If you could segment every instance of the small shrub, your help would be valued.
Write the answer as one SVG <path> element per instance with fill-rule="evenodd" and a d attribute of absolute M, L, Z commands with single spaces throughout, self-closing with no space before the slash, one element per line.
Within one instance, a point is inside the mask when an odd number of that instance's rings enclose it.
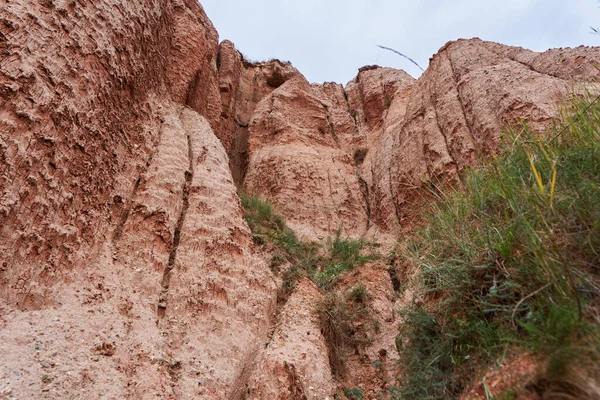
<path fill-rule="evenodd" d="M 285 299 L 290 292 L 294 289 L 296 281 L 302 276 L 308 275 L 321 288 L 331 288 L 340 274 L 359 266 L 370 260 L 380 258 L 376 251 L 378 244 L 356 239 L 343 239 L 341 226 L 334 237 L 328 239 L 324 246 L 314 243 L 309 243 L 299 240 L 292 230 L 287 227 L 283 218 L 276 213 L 268 202 L 257 197 L 240 191 L 239 195 L 244 211 L 244 216 L 253 234 L 253 239 L 256 244 L 263 245 L 269 244 L 275 247 L 277 252 L 271 258 L 270 267 L 273 272 L 279 273 L 279 267 L 289 262 L 289 266 L 282 273 L 284 293 L 280 295 L 280 299 Z M 365 296 L 358 287 L 357 298 Z"/>
<path fill-rule="evenodd" d="M 363 400 L 364 397 L 362 391 L 358 388 L 345 388 L 343 392 L 345 397 L 349 400 Z"/>
<path fill-rule="evenodd" d="M 274 254 L 271 258 L 270 264 L 270 268 L 274 273 L 278 273 L 279 271 L 279 267 L 285 264 L 286 263 L 286 259 L 283 255 L 278 253 L 279 254 Z"/>
<path fill-rule="evenodd" d="M 381 327 L 379 321 L 375 320 L 373 323 L 373 331 L 377 334 L 379 334 L 381 330 Z"/>
<path fill-rule="evenodd" d="M 331 370 L 336 376 L 341 377 L 345 374 L 345 355 L 351 351 L 357 355 L 359 347 L 373 342 L 368 328 L 372 326 L 376 332 L 378 324 L 367 311 L 370 297 L 363 285 L 357 285 L 343 296 L 339 291 L 329 291 L 315 307 L 316 312 L 318 316 L 321 329 L 327 344 Z"/>
<path fill-rule="evenodd" d="M 299 278 L 303 275 L 303 271 L 299 266 L 295 264 L 291 264 L 284 272 L 282 277 L 283 279 L 283 287 L 286 293 L 290 293 L 295 287 L 295 285 Z"/>
<path fill-rule="evenodd" d="M 380 258 L 380 255 L 375 250 L 378 246 L 361 239 L 341 239 L 342 227 L 337 230 L 335 237 L 328 239 L 325 246 L 326 254 L 321 261 L 321 269 L 314 276 L 314 281 L 322 288 L 331 288 L 337 281 L 339 275 L 356 267 L 362 265 L 368 261 Z M 368 254 L 363 254 L 367 249 L 371 249 Z"/>
<path fill-rule="evenodd" d="M 366 303 L 370 296 L 366 288 L 363 284 L 358 284 L 355 286 L 349 291 L 347 296 L 349 300 L 362 304 Z"/>

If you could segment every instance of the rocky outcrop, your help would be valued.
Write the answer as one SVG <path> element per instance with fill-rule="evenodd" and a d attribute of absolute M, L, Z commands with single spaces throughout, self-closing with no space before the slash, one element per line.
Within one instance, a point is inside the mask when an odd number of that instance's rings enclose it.
<path fill-rule="evenodd" d="M 298 284 L 281 312 L 272 338 L 256 366 L 248 385 L 248 399 L 332 399 L 335 387 L 329 365 L 327 348 L 313 307 L 323 298 L 317 287 L 305 277 Z"/>
<path fill-rule="evenodd" d="M 245 60 L 231 42 L 221 42 L 218 60 L 222 111 L 222 119 L 217 133 L 228 151 L 232 173 L 237 184 L 254 193 L 266 197 L 284 214 L 295 231 L 303 237 L 315 240 L 323 239 L 342 226 L 347 235 L 360 236 L 373 231 L 370 215 L 369 185 L 372 179 L 371 165 L 366 169 L 365 180 L 359 170 L 369 147 L 379 138 L 385 116 L 396 92 L 407 89 L 415 80 L 402 71 L 374 66 L 361 69 L 356 79 L 345 89 L 342 85 L 331 83 L 310 85 L 302 75 L 289 64 L 276 60 L 260 63 L 251 63 Z M 308 204 L 303 194 L 311 192 L 311 200 Z"/>
<path fill-rule="evenodd" d="M 194 111 L 180 104 L 170 102 L 157 106 L 162 112 L 161 139 L 146 172 L 141 177 L 132 197 L 132 207 L 125 216 L 122 227 L 112 238 L 106 237 L 98 258 L 72 275 L 71 279 L 61 286 L 61 296 L 55 307 L 21 314 L 2 302 L 0 377 L 9 379 L 16 394 L 27 398 L 45 392 L 48 398 L 88 397 L 145 398 L 149 397 L 206 398 L 234 397 L 245 388 L 248 368 L 267 336 L 275 306 L 277 287 L 266 263 L 252 254 L 251 234 L 243 219 L 224 149 L 205 119 Z"/>
<path fill-rule="evenodd" d="M 181 122 L 188 135 L 189 168 L 186 174 L 187 183 L 184 188 L 183 207 L 170 255 L 168 267 L 164 272 L 161 283 L 162 291 L 158 305 L 159 327 L 163 337 L 170 343 L 171 357 L 178 363 L 175 389 L 178 399 L 194 393 L 206 398 L 235 398 L 244 387 L 245 374 L 267 335 L 275 305 L 277 288 L 273 276 L 266 263 L 251 254 L 252 242 L 250 232 L 243 218 L 223 146 L 212 132 L 209 124 L 196 113 L 184 108 L 180 115 Z"/>
<path fill-rule="evenodd" d="M 290 221 L 290 226 L 303 237 L 317 240 L 326 237 L 343 225 L 345 235 L 376 237 L 384 242 L 411 218 L 422 197 L 421 186 L 425 183 L 460 185 L 460 175 L 465 168 L 495 151 L 502 131 L 525 121 L 539 130 L 558 115 L 558 101 L 571 93 L 582 93 L 585 89 L 576 82 L 598 82 L 598 70 L 592 66 L 599 55 L 598 49 L 578 48 L 535 53 L 524 49 L 474 39 L 450 42 L 432 58 L 429 68 L 417 81 L 402 71 L 374 66 L 362 68 L 356 78 L 344 87 L 331 83 L 309 87 L 301 76 L 291 80 L 261 100 L 254 112 L 249 126 L 248 173 L 244 182 L 247 189 L 270 199 Z"/>
<path fill-rule="evenodd" d="M 231 42 L 225 41 L 220 44 L 217 58 L 221 114 L 220 122 L 216 126 L 216 133 L 225 147 L 230 158 L 230 165 L 233 177 L 237 185 L 241 184 L 246 172 L 248 161 L 248 128 L 253 114 L 259 102 L 274 90 L 290 79 L 302 75 L 289 63 L 276 60 L 268 62 L 251 63 L 245 60 L 242 55 Z"/>
<path fill-rule="evenodd" d="M 286 217 L 287 223 L 302 237 L 310 239 L 322 239 L 342 226 L 345 232 L 358 237 L 367 229 L 366 205 L 362 197 L 353 159 L 340 145 L 328 111 L 331 106 L 315 93 L 309 83 L 301 77 L 287 82 L 261 102 L 254 115 L 250 125 L 249 151 L 250 155 L 248 169 L 244 184 L 249 191 L 267 197 Z"/>
<path fill-rule="evenodd" d="M 242 214 L 225 149 L 210 126 L 219 126 L 221 113 L 217 68 L 218 36 L 199 4 L 191 0 L 72 2 L 52 0 L 0 4 L 0 114 L 0 354 L 0 384 L 18 398 L 202 398 L 237 397 L 245 388 L 251 363 L 268 334 L 277 294 L 276 282 L 265 261 L 254 255 L 250 232 Z"/>
<path fill-rule="evenodd" d="M 403 90 L 414 84 L 415 80 L 404 71 L 391 68 L 382 68 L 376 65 L 361 68 L 356 78 L 346 85 L 346 89 L 350 109 L 356 111 L 357 118 L 357 123 L 365 136 L 377 129 L 381 127 L 393 100 L 399 90 Z"/>
<path fill-rule="evenodd" d="M 391 199 L 389 169 L 395 161 L 390 150 L 393 144 L 393 135 L 383 135 L 387 131 L 392 131 L 398 128 L 402 124 L 409 96 L 416 81 L 403 71 L 386 68 L 365 67 L 360 70 L 358 76 L 346 86 L 351 110 L 357 110 L 357 124 L 364 138 L 360 147 L 353 151 L 365 153 L 364 160 L 359 166 L 359 174 L 363 190 L 368 206 L 370 226 L 369 236 L 382 232 L 395 232 L 399 225 Z M 379 234 L 378 239 L 385 239 Z"/>
<path fill-rule="evenodd" d="M 578 54 L 583 50 L 553 51 L 547 55 L 534 53 L 476 39 L 452 42 L 443 47 L 432 59 L 429 67 L 412 89 L 402 124 L 398 128 L 388 130 L 385 136 L 393 138 L 383 140 L 392 141 L 390 173 L 391 191 L 388 195 L 392 198 L 400 221 L 411 213 L 415 193 L 414 188 L 418 188 L 425 182 L 458 181 L 460 172 L 467 166 L 495 151 L 502 131 L 507 127 L 517 125 L 526 120 L 533 128 L 541 128 L 558 115 L 558 102 L 569 93 L 582 93 L 582 87 L 575 84 L 580 81 L 597 81 L 597 70 L 580 65 L 584 62 Z M 548 69 L 549 59 L 556 61 L 561 60 L 565 72 L 559 73 L 556 66 L 551 74 Z M 600 55 L 599 49 L 586 49 L 590 62 Z M 538 65 L 539 72 L 525 62 L 514 61 L 520 57 L 524 58 L 526 52 L 531 65 Z"/>

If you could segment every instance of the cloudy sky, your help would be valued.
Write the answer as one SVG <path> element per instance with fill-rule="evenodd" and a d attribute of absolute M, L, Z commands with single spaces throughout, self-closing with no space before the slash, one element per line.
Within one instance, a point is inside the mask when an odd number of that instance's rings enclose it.
<path fill-rule="evenodd" d="M 376 47 L 380 45 L 391 47 L 409 56 L 426 68 L 430 57 L 448 41 L 460 38 L 478 37 L 482 39 L 520 46 L 539 51 L 555 47 L 571 47 L 581 45 L 600 45 L 600 36 L 591 34 L 590 25 L 600 27 L 600 8 L 597 0 L 199 0 L 220 34 L 220 40 L 230 39 L 248 59 L 260 61 L 276 58 L 290 61 L 312 82 L 334 81 L 344 84 L 355 76 L 360 66 L 374 64 L 404 69 L 416 78 L 421 71 L 408 61 L 394 54 Z"/>

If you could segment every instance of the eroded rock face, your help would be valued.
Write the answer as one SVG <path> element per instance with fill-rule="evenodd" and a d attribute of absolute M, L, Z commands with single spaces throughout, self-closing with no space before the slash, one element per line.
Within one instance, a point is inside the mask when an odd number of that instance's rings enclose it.
<path fill-rule="evenodd" d="M 253 369 L 253 373 L 248 385 L 248 399 L 324 399 L 333 398 L 335 387 L 329 365 L 327 349 L 314 308 L 322 296 L 317 287 L 304 277 L 298 284 L 279 316 L 276 328 L 272 338 L 257 364 Z"/>
<path fill-rule="evenodd" d="M 69 2 L 47 0 L 3 3 L 0 7 L 0 101 L 0 353 L 0 381 L 18 398 L 234 398 L 246 388 L 248 366 L 266 339 L 275 305 L 277 285 L 265 261 L 254 255 L 250 231 L 244 220 L 224 148 L 211 129 L 220 118 L 217 66 L 218 35 L 196 1 L 89 1 Z"/>
<path fill-rule="evenodd" d="M 598 80 L 598 72 L 586 63 L 596 59 L 600 54 L 599 49 L 585 49 L 586 57 L 582 57 L 583 49 L 555 50 L 541 54 L 475 39 L 452 42 L 443 47 L 433 58 L 428 69 L 412 89 L 401 127 L 386 130 L 384 141 L 392 142 L 390 172 L 391 194 L 400 221 L 411 212 L 415 189 L 420 187 L 424 181 L 457 181 L 460 172 L 468 165 L 496 150 L 501 132 L 508 126 L 518 125 L 522 119 L 538 130 L 547 125 L 550 120 L 558 115 L 558 102 L 566 95 L 573 93 L 582 93 L 583 89 L 577 82 L 593 82 Z"/>
<path fill-rule="evenodd" d="M 204 398 L 235 398 L 244 392 L 244 376 L 269 331 L 271 315 L 275 308 L 277 286 L 266 262 L 252 255 L 252 242 L 250 232 L 244 220 L 223 146 L 213 133 L 208 122 L 196 113 L 184 108 L 179 115 L 189 144 L 189 169 L 186 175 L 188 181 L 183 198 L 183 212 L 170 255 L 169 266 L 162 278 L 162 291 L 158 306 L 159 327 L 163 337 L 169 341 L 173 359 L 177 364 L 175 392 L 179 399 L 195 393 Z"/>
<path fill-rule="evenodd" d="M 34 308 L 55 303 L 52 284 L 70 279 L 68 271 L 93 263 L 99 254 L 99 245 L 112 234 L 130 204 L 132 190 L 156 148 L 159 137 L 160 118 L 156 98 L 169 98 L 184 103 L 196 72 L 214 70 L 218 35 L 196 1 L 174 1 L 156 0 L 144 2 L 94 1 L 69 2 L 48 0 L 12 2 L 0 5 L 2 22 L 0 32 L 5 40 L 0 47 L 1 64 L 0 69 L 0 236 L 0 296 L 23 308 Z M 206 94 L 195 102 L 199 110 L 208 110 L 212 92 L 217 95 L 217 85 L 200 84 Z"/>
<path fill-rule="evenodd" d="M 414 199 L 425 181 L 457 182 L 465 167 L 495 151 L 502 128 L 523 118 L 538 129 L 556 116 L 556 101 L 566 94 L 583 90 L 576 83 L 600 81 L 598 48 L 559 49 L 540 53 L 473 39 L 452 42 L 443 47 L 419 80 L 391 68 L 365 67 L 347 86 L 331 83 L 312 85 L 290 64 L 276 60 L 251 64 L 228 42 L 218 43 L 218 34 L 196 0 L 94 1 L 28 0 L 0 3 L 0 355 L 0 385 L 9 379 L 14 397 L 167 398 L 324 398 L 335 390 L 322 337 L 311 312 L 321 293 L 311 282 L 302 281 L 276 319 L 277 280 L 255 248 L 236 193 L 236 184 L 269 199 L 301 238 L 321 241 L 342 227 L 344 235 L 394 242 L 394 234 L 414 211 Z M 342 280 L 342 287 L 362 283 L 372 295 L 370 311 L 382 329 L 361 355 L 373 360 L 393 356 L 395 316 L 393 291 L 384 266 L 368 265 Z M 349 379 L 359 383 L 377 376 L 351 371 Z"/>
<path fill-rule="evenodd" d="M 367 230 L 367 219 L 366 204 L 362 195 L 354 161 L 351 156 L 339 143 L 329 111 L 333 106 L 316 93 L 306 80 L 300 77 L 289 81 L 261 101 L 250 123 L 249 151 L 250 155 L 248 169 L 244 184 L 249 191 L 267 197 L 286 218 L 288 225 L 304 238 L 314 240 L 324 239 L 342 226 L 345 234 L 361 236 Z"/>
<path fill-rule="evenodd" d="M 16 394 L 28 398 L 47 390 L 49 398 L 88 397 L 139 398 L 229 398 L 244 390 L 247 379 L 245 372 L 266 339 L 275 305 L 277 288 L 273 277 L 265 261 L 253 255 L 250 231 L 244 221 L 223 146 L 213 133 L 207 120 L 181 104 L 166 102 L 157 107 L 162 113 L 159 143 L 147 170 L 141 177 L 132 197 L 132 207 L 119 230 L 102 245 L 98 259 L 73 275 L 69 285 L 61 285 L 61 303 L 52 308 L 24 313 L 15 312 L 5 303 L 0 303 L 1 317 L 0 329 L 1 373 L 13 371 L 30 371 L 10 379 Z"/>
<path fill-rule="evenodd" d="M 253 114 L 260 101 L 287 81 L 301 75 L 290 63 L 277 61 L 251 63 L 245 60 L 241 54 L 230 41 L 224 41 L 219 45 L 218 64 L 218 69 L 221 115 L 220 122 L 215 127 L 217 135 L 221 140 L 230 158 L 230 164 L 233 177 L 237 185 L 241 184 L 246 172 L 248 161 L 248 127 Z"/>
<path fill-rule="evenodd" d="M 351 110 L 356 110 L 358 117 L 358 123 L 365 135 L 380 127 L 387 113 L 387 109 L 391 106 L 392 101 L 398 91 L 406 88 L 414 83 L 415 79 L 413 78 L 404 71 L 391 68 L 382 68 L 378 66 L 368 66 L 360 69 L 357 77 L 346 85 L 346 89 L 348 100 Z"/>
<path fill-rule="evenodd" d="M 313 86 L 309 95 L 304 79 L 295 79 L 263 100 L 255 111 L 250 128 L 249 173 L 245 183 L 248 189 L 271 199 L 282 213 L 292 221 L 291 226 L 306 238 L 321 239 L 343 224 L 347 235 L 377 237 L 385 242 L 387 233 L 395 233 L 414 212 L 422 194 L 419 190 L 424 182 L 449 183 L 460 186 L 460 175 L 463 169 L 495 151 L 502 131 L 525 120 L 536 129 L 544 128 L 558 113 L 557 103 L 566 95 L 585 91 L 579 82 L 597 82 L 599 73 L 594 64 L 599 56 L 598 49 L 585 48 L 552 50 L 543 53 L 473 39 L 450 42 L 434 56 L 428 69 L 417 81 L 402 71 L 374 66 L 362 68 L 356 78 L 344 87 L 331 83 Z M 344 185 L 355 194 L 358 186 L 362 199 L 356 200 L 345 194 Z M 332 181 L 332 190 L 325 189 L 318 183 Z M 348 158 L 332 157 L 332 153 L 351 156 L 354 164 Z M 286 144 L 274 150 L 275 144 Z M 332 168 L 338 171 L 331 175 Z M 362 207 L 355 206 L 362 201 Z"/>
<path fill-rule="evenodd" d="M 336 285 L 336 289 L 345 296 L 347 302 L 357 300 L 352 298 L 352 292 L 358 289 L 363 291 L 363 298 L 358 299 L 364 309 L 360 322 L 354 326 L 355 335 L 362 334 L 368 337 L 364 344 L 355 346 L 354 352 L 347 352 L 346 363 L 346 374 L 343 379 L 343 387 L 361 387 L 365 398 L 377 398 L 387 392 L 389 382 L 393 381 L 397 373 L 398 366 L 393 362 L 399 358 L 396 346 L 400 316 L 392 281 L 386 265 L 381 262 L 370 262 L 342 276 Z"/>
<path fill-rule="evenodd" d="M 373 66 L 362 68 L 356 78 L 344 87 L 331 83 L 312 85 L 312 93 L 303 77 L 296 77 L 261 100 L 254 112 L 249 126 L 248 173 L 244 182 L 247 189 L 270 199 L 291 222 L 291 226 L 305 238 L 322 239 L 343 225 L 347 236 L 374 236 L 386 241 L 386 233 L 396 233 L 413 212 L 421 194 L 419 190 L 424 182 L 460 184 L 460 175 L 463 169 L 495 151 L 502 130 L 523 120 L 540 130 L 557 115 L 557 102 L 567 94 L 583 91 L 572 82 L 598 80 L 598 72 L 593 66 L 599 50 L 585 48 L 551 51 L 541 54 L 499 44 L 474 39 L 451 42 L 432 58 L 429 69 L 416 81 L 403 71 Z"/>

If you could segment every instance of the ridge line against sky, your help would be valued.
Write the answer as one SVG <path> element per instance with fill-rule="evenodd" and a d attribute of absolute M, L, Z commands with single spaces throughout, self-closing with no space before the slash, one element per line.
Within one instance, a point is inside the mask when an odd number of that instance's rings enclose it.
<path fill-rule="evenodd" d="M 353 78 L 361 66 L 374 64 L 402 69 L 417 78 L 422 72 L 402 57 L 377 47 L 381 45 L 393 48 L 407 55 L 426 69 L 430 58 L 448 41 L 474 37 L 539 51 L 557 47 L 600 46 L 600 35 L 592 35 L 590 26 L 600 25 L 600 11 L 597 0 L 508 0 L 500 1 L 460 0 L 447 1 L 441 0 L 278 0 L 199 0 L 218 32 L 221 40 L 230 39 L 242 53 L 251 60 L 262 61 L 274 58 L 289 61 L 312 82 L 333 81 L 344 84 Z"/>

